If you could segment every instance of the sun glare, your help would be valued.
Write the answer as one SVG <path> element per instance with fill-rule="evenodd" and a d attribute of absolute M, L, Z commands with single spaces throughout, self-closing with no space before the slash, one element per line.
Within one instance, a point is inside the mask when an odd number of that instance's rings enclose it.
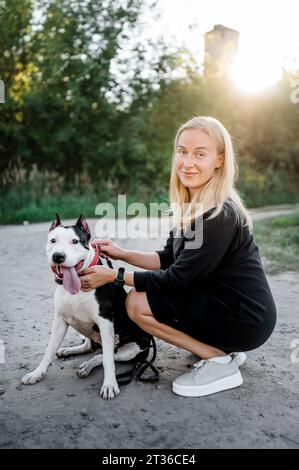
<path fill-rule="evenodd" d="M 271 86 L 281 78 L 282 67 L 282 62 L 276 49 L 275 53 L 271 48 L 271 44 L 267 43 L 262 45 L 254 42 L 251 36 L 247 41 L 246 37 L 240 40 L 239 52 L 234 63 L 231 67 L 231 76 L 236 86 L 242 90 L 249 93 L 258 93 Z"/>
<path fill-rule="evenodd" d="M 272 67 L 267 67 L 265 63 L 262 63 L 258 61 L 254 61 L 246 60 L 246 57 L 242 58 L 239 58 L 231 68 L 230 72 L 233 80 L 236 86 L 243 91 L 250 93 L 258 93 L 275 84 L 279 80 L 280 76 L 280 72 L 279 67 L 274 67 L 272 64 Z"/>
<path fill-rule="evenodd" d="M 218 24 L 239 31 L 238 55 L 231 70 L 231 74 L 236 87 L 248 93 L 259 93 L 277 82 L 282 75 L 282 66 L 288 70 L 299 70 L 299 39 L 298 16 L 298 1 L 290 0 L 278 0 L 272 2 L 257 0 L 210 0 L 206 2 L 198 0 L 182 0 L 178 3 L 171 0 L 160 0 L 164 10 L 164 25 L 172 32 L 178 43 L 183 43 L 194 55 L 200 66 L 204 60 L 204 35 Z M 159 32 L 162 27 L 159 23 Z"/>

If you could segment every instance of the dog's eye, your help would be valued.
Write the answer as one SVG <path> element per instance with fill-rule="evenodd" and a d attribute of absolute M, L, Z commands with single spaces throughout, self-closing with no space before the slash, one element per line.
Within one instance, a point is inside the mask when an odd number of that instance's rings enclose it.
<path fill-rule="evenodd" d="M 73 244 L 77 244 L 78 242 L 78 240 L 77 239 L 73 239 L 72 242 Z"/>
<path fill-rule="evenodd" d="M 51 239 L 51 241 L 50 239 L 51 243 L 55 243 L 56 241 L 56 239 Z"/>

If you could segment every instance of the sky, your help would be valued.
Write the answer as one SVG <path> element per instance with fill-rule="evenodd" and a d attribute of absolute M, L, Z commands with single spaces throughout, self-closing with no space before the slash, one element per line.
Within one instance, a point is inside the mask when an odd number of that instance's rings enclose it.
<path fill-rule="evenodd" d="M 204 51 L 204 33 L 211 30 L 215 24 L 221 24 L 240 31 L 239 50 L 239 56 L 233 73 L 238 85 L 249 91 L 257 91 L 274 83 L 280 76 L 282 66 L 291 69 L 299 66 L 299 0 L 159 0 L 159 8 L 162 17 L 158 20 L 148 19 L 148 26 L 152 34 L 160 32 L 175 44 L 183 44 L 192 51 L 200 64 L 202 63 Z"/>

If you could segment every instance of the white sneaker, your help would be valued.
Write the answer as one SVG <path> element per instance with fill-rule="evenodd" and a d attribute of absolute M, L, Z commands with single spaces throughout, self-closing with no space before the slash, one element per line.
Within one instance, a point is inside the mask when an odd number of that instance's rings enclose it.
<path fill-rule="evenodd" d="M 247 356 L 246 353 L 242 352 L 237 352 L 239 353 L 233 353 L 235 357 L 238 367 L 242 366 L 246 361 L 247 360 Z"/>
<path fill-rule="evenodd" d="M 204 396 L 240 386 L 243 382 L 243 379 L 239 370 L 237 362 L 234 356 L 232 354 L 228 363 L 220 362 L 221 358 L 214 358 L 207 360 L 201 360 L 193 365 L 193 370 L 185 373 L 176 378 L 173 382 L 172 387 L 173 392 L 179 395 L 189 397 L 195 397 Z"/>

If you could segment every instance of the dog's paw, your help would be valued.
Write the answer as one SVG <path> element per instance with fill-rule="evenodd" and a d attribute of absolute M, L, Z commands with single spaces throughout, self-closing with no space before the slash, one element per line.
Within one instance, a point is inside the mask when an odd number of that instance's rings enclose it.
<path fill-rule="evenodd" d="M 117 396 L 120 392 L 117 382 L 113 383 L 115 384 L 106 384 L 104 383 L 101 389 L 100 394 L 104 399 L 108 400 L 112 399 Z"/>
<path fill-rule="evenodd" d="M 79 364 L 77 372 L 78 377 L 83 378 L 88 376 L 93 368 L 89 363 L 89 361 L 87 361 L 80 364 Z"/>
<path fill-rule="evenodd" d="M 67 348 L 62 348 L 58 349 L 56 353 L 57 357 L 62 358 L 70 356 L 74 353 L 72 353 L 72 348 L 70 347 L 65 347 Z"/>
<path fill-rule="evenodd" d="M 27 374 L 21 379 L 21 383 L 24 384 L 30 384 L 30 385 L 38 382 L 42 380 L 45 374 L 44 372 L 38 371 L 37 370 Z"/>

